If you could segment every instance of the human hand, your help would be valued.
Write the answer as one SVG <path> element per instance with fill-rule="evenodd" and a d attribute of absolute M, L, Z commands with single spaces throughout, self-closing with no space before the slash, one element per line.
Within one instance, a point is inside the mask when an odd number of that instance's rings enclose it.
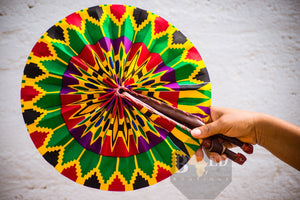
<path fill-rule="evenodd" d="M 209 137 L 216 134 L 222 134 L 230 137 L 234 137 L 246 143 L 255 144 L 257 143 L 257 133 L 255 125 L 255 121 L 259 113 L 250 112 L 248 111 L 243 111 L 234 109 L 215 107 L 211 107 L 211 120 L 212 122 L 200 127 L 193 129 L 191 133 L 193 137 L 201 139 Z M 226 155 L 219 155 L 218 153 L 210 152 L 204 149 L 205 148 L 200 147 L 195 154 L 197 161 L 201 161 L 204 155 L 202 150 L 204 150 L 208 157 L 216 162 L 227 159 Z M 229 143 L 224 143 L 225 147 L 230 148 L 235 146 Z"/>

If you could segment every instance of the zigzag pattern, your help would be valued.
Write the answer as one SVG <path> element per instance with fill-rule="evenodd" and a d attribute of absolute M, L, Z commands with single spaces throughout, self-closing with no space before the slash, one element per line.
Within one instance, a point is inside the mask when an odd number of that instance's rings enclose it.
<path fill-rule="evenodd" d="M 30 136 L 36 147 L 46 160 L 58 170 L 61 174 L 78 183 L 103 190 L 118 191 L 125 191 L 137 189 L 154 184 L 168 177 L 185 164 L 199 146 L 201 141 L 193 139 L 189 132 L 177 125 L 171 124 L 162 117 L 150 112 L 144 107 L 138 108 L 118 95 L 117 89 L 123 87 L 140 94 L 145 95 L 201 117 L 204 121 L 208 120 L 210 112 L 210 85 L 207 71 L 201 57 L 196 49 L 188 39 L 177 29 L 162 18 L 152 13 L 135 7 L 120 5 L 101 5 L 76 12 L 61 20 L 43 34 L 30 53 L 24 71 L 21 89 L 21 100 L 23 116 Z"/>

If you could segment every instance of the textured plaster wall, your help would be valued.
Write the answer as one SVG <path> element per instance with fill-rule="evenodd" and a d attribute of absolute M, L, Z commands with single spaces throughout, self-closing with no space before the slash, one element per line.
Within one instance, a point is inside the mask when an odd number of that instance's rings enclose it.
<path fill-rule="evenodd" d="M 169 179 L 150 187 L 137 191 L 122 193 L 116 193 L 100 191 L 81 186 L 65 178 L 46 162 L 34 147 L 27 133 L 21 114 L 19 93 L 23 69 L 28 55 L 31 49 L 40 36 L 52 25 L 72 12 L 99 4 L 113 3 L 128 4 L 149 10 L 163 17 L 180 29 L 194 44 L 200 52 L 209 71 L 212 83 L 213 105 L 243 109 L 267 113 L 279 117 L 296 124 L 300 126 L 300 85 L 299 81 L 300 75 L 300 5 L 299 1 L 284 0 L 278 1 L 230 1 L 164 0 L 127 1 L 65 0 L 38 1 L 30 0 L 0 0 L 0 7 L 0 107 L 0 199 L 116 199 L 141 199 L 143 194 L 143 199 L 187 199 L 171 183 Z M 233 174 L 231 183 L 216 199 L 300 199 L 300 172 L 290 167 L 260 147 L 255 147 L 255 152 L 243 166 L 233 165 L 232 169 Z M 299 152 L 295 152 L 295 156 L 299 156 Z"/>

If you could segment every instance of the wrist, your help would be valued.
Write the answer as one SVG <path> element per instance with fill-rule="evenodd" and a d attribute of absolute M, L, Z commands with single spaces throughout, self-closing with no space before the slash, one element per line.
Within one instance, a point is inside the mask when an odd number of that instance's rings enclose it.
<path fill-rule="evenodd" d="M 256 113 L 253 124 L 254 124 L 254 129 L 256 144 L 260 145 L 261 146 L 265 146 L 262 144 L 264 144 L 266 136 L 265 134 L 265 130 L 268 119 L 268 115 L 260 113 Z"/>

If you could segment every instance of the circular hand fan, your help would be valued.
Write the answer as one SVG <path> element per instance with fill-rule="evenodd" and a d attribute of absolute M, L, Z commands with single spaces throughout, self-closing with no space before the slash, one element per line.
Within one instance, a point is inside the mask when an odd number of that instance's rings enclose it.
<path fill-rule="evenodd" d="M 120 95 L 120 89 L 161 102 L 168 105 L 196 115 L 206 122 L 209 118 L 210 106 L 210 84 L 206 68 L 197 50 L 187 38 L 177 29 L 162 18 L 150 12 L 134 7 L 122 5 L 101 5 L 76 12 L 63 19 L 50 28 L 37 42 L 30 53 L 24 71 L 21 89 L 21 100 L 23 116 L 30 136 L 34 144 L 43 157 L 61 173 L 70 179 L 78 183 L 103 190 L 118 191 L 128 191 L 152 185 L 170 176 L 183 166 L 199 147 L 201 141 L 194 139 L 188 131 L 178 124 L 170 123 L 165 117 L 152 112 Z"/>

